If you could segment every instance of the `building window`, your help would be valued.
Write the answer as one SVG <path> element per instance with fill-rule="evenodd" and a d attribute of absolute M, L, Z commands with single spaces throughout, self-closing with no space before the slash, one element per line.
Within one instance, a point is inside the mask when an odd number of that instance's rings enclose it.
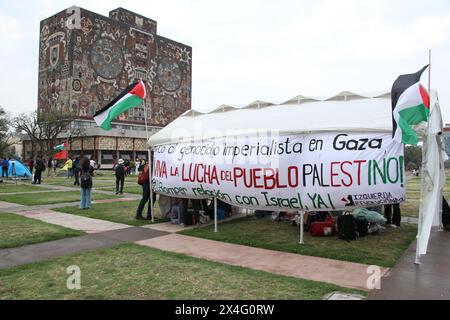
<path fill-rule="evenodd" d="M 114 155 L 110 153 L 103 152 L 102 155 L 102 164 L 114 164 Z"/>

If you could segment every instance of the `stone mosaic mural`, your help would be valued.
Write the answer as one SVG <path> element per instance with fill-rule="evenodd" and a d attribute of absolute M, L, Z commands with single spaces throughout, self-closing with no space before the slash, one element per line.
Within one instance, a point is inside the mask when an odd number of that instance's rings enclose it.
<path fill-rule="evenodd" d="M 129 84 L 138 80 L 145 80 L 148 94 L 145 103 L 151 109 L 150 124 L 157 126 L 165 126 L 191 107 L 192 48 L 157 35 L 157 22 L 121 8 L 112 11 L 107 17 L 74 6 L 41 22 L 40 29 L 39 81 L 38 106 L 40 111 L 56 110 L 60 112 L 74 112 L 82 119 L 92 119 L 93 114 L 103 107 Z M 143 109 L 134 108 L 117 119 L 122 122 L 142 124 L 144 120 Z"/>

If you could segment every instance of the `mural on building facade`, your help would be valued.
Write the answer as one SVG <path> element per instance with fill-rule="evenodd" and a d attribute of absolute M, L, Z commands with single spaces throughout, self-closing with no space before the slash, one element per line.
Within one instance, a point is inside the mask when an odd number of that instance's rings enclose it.
<path fill-rule="evenodd" d="M 109 18 L 79 8 L 80 15 L 79 24 L 75 29 L 67 25 L 73 13 L 69 10 L 61 12 L 41 22 L 39 72 L 39 90 L 38 103 L 40 111 L 55 110 L 59 112 L 74 112 L 81 118 L 92 119 L 93 114 L 104 106 L 131 83 L 138 80 L 145 80 L 148 94 L 145 103 L 151 110 L 150 124 L 157 126 L 165 126 L 191 107 L 192 48 L 165 38 L 156 34 L 157 22 L 120 8 L 111 12 Z M 135 108 L 122 115 L 118 120 L 123 122 L 140 123 L 144 121 L 143 109 Z"/>

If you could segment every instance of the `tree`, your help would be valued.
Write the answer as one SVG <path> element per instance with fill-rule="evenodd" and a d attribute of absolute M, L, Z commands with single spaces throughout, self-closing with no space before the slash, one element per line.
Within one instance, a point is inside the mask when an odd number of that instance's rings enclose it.
<path fill-rule="evenodd" d="M 13 119 L 13 125 L 17 131 L 27 135 L 35 146 L 39 146 L 40 153 L 43 155 L 52 155 L 55 153 L 54 146 L 58 144 L 58 140 L 63 138 L 69 140 L 82 136 L 84 134 L 84 130 L 74 122 L 76 115 L 72 114 L 62 114 L 54 111 L 52 112 L 41 113 L 35 112 L 21 114 Z"/>
<path fill-rule="evenodd" d="M 12 139 L 12 134 L 10 128 L 10 118 L 9 116 L 4 109 L 0 106 L 0 156 L 3 157 L 7 157 L 11 156 L 11 150 L 10 150 L 13 143 Z"/>
<path fill-rule="evenodd" d="M 405 157 L 405 168 L 410 171 L 414 169 L 417 169 L 421 167 L 422 163 L 422 148 L 417 146 L 406 146 L 405 149 L 404 153 Z"/>

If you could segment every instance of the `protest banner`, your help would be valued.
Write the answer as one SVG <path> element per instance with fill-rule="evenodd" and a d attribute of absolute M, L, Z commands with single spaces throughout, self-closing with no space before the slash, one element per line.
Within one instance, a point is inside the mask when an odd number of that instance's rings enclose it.
<path fill-rule="evenodd" d="M 390 133 L 316 133 L 303 135 L 281 136 L 217 138 L 202 142 L 159 145 L 154 148 L 153 186 L 155 192 L 174 197 L 198 199 L 215 197 L 220 200 L 239 207 L 273 211 L 310 211 L 341 210 L 403 202 L 405 198 L 405 174 L 403 150 L 403 144 L 395 142 Z"/>

